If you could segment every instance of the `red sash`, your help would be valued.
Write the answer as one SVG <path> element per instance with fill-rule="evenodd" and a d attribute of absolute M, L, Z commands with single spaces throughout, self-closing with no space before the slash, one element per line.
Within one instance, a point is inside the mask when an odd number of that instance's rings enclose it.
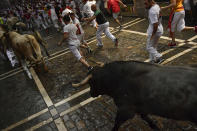
<path fill-rule="evenodd" d="M 51 10 L 48 11 L 48 16 L 51 17 Z"/>
<path fill-rule="evenodd" d="M 81 33 L 81 32 L 80 28 L 78 24 L 76 24 L 77 28 L 79 29 L 77 31 L 80 35 Z"/>

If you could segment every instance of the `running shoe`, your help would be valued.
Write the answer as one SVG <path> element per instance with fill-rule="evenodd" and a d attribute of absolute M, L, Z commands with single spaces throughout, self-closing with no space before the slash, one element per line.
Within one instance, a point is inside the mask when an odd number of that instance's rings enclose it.
<path fill-rule="evenodd" d="M 120 25 L 119 30 L 119 31 L 123 29 L 122 25 Z"/>
<path fill-rule="evenodd" d="M 195 31 L 197 34 L 197 26 L 195 26 Z"/>
<path fill-rule="evenodd" d="M 168 45 L 169 47 L 173 47 L 177 45 L 178 44 L 174 43 L 170 42 Z"/>
<path fill-rule="evenodd" d="M 89 46 L 87 49 L 88 53 L 92 53 L 93 52 L 91 48 Z"/>
<path fill-rule="evenodd" d="M 103 44 L 97 44 L 99 43 L 95 44 L 98 46 L 96 47 L 102 48 L 103 46 Z"/>
<path fill-rule="evenodd" d="M 159 58 L 158 58 L 153 62 L 156 64 L 160 64 L 165 60 L 161 57 Z"/>
<path fill-rule="evenodd" d="M 118 39 L 116 37 L 115 42 L 115 47 L 118 47 Z"/>
<path fill-rule="evenodd" d="M 90 73 L 93 69 L 92 65 L 91 67 L 90 65 L 88 68 L 88 73 Z"/>

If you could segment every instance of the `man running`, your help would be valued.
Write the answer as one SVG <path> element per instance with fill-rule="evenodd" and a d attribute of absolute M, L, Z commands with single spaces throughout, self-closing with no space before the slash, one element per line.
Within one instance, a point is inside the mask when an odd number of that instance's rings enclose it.
<path fill-rule="evenodd" d="M 88 68 L 89 72 L 92 68 L 88 63 L 82 56 L 79 49 L 80 43 L 79 39 L 78 41 L 77 33 L 80 33 L 76 31 L 78 31 L 78 29 L 75 24 L 71 23 L 71 20 L 69 15 L 65 15 L 63 18 L 63 20 L 65 24 L 64 28 L 64 32 L 63 39 L 57 44 L 60 45 L 64 42 L 63 41 L 67 40 L 68 44 L 68 46 L 70 50 L 77 59 L 78 60 L 84 65 Z"/>
<path fill-rule="evenodd" d="M 84 3 L 83 10 L 82 14 L 83 18 L 88 18 L 94 16 L 94 13 L 91 9 L 91 5 L 92 7 L 93 3 L 87 0 L 83 0 L 83 5 Z M 92 20 L 92 26 L 95 28 L 97 28 L 97 24 L 95 20 Z"/>
<path fill-rule="evenodd" d="M 91 10 L 94 11 L 94 15 L 92 17 L 88 18 L 85 18 L 81 20 L 92 22 L 91 21 L 96 19 L 96 21 L 98 24 L 98 28 L 96 32 L 96 37 L 98 42 L 97 45 L 99 47 L 103 47 L 103 45 L 101 37 L 102 33 L 104 32 L 105 35 L 111 39 L 114 43 L 117 48 L 118 44 L 118 40 L 115 36 L 110 33 L 109 28 L 109 23 L 106 19 L 102 12 L 101 11 L 97 9 L 96 5 L 95 4 L 91 6 Z"/>
<path fill-rule="evenodd" d="M 88 53 L 91 53 L 92 51 L 90 47 L 88 45 L 84 37 L 85 37 L 85 34 L 83 29 L 80 23 L 80 22 L 76 17 L 74 13 L 70 13 L 70 17 L 74 25 L 75 24 L 76 25 L 78 29 L 78 33 L 77 36 L 79 40 L 81 43 L 80 47 L 87 49 Z"/>
<path fill-rule="evenodd" d="M 183 0 L 171 0 L 171 4 L 167 6 L 163 7 L 161 7 L 161 10 L 169 9 L 170 8 L 172 9 L 169 22 L 169 26 L 168 24 L 170 31 L 170 35 L 172 39 L 171 43 L 168 44 L 168 46 L 176 46 L 175 37 L 175 29 L 177 29 L 177 31 L 181 32 L 189 30 L 192 30 L 196 32 L 197 34 L 197 26 L 193 27 L 186 27 L 185 24 L 185 19 L 184 21 L 185 15 L 185 11 L 183 5 Z"/>
<path fill-rule="evenodd" d="M 121 30 L 122 28 L 122 26 L 118 18 L 120 14 L 120 6 L 121 4 L 124 8 L 128 7 L 124 4 L 123 4 L 121 0 L 108 0 L 108 4 L 107 2 L 108 7 L 107 11 L 110 13 L 111 13 L 110 10 L 111 8 L 112 10 L 112 14 L 115 21 L 120 27 Z"/>

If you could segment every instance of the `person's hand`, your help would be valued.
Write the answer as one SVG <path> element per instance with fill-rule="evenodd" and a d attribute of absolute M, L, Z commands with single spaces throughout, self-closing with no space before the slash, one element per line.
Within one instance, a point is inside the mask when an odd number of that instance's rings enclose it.
<path fill-rule="evenodd" d="M 164 11 L 166 9 L 164 7 L 160 7 L 160 12 Z"/>
<path fill-rule="evenodd" d="M 83 18 L 80 20 L 85 21 L 87 20 L 87 18 Z"/>
<path fill-rule="evenodd" d="M 124 4 L 123 7 L 126 8 L 128 7 Z"/>

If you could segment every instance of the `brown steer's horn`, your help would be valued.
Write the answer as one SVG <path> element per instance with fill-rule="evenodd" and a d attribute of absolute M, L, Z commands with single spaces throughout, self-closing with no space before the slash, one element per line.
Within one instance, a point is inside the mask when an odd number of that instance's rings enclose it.
<path fill-rule="evenodd" d="M 82 86 L 88 83 L 89 79 L 93 77 L 92 76 L 91 74 L 89 75 L 83 80 L 79 83 L 75 84 L 72 84 L 73 87 L 77 87 Z"/>

